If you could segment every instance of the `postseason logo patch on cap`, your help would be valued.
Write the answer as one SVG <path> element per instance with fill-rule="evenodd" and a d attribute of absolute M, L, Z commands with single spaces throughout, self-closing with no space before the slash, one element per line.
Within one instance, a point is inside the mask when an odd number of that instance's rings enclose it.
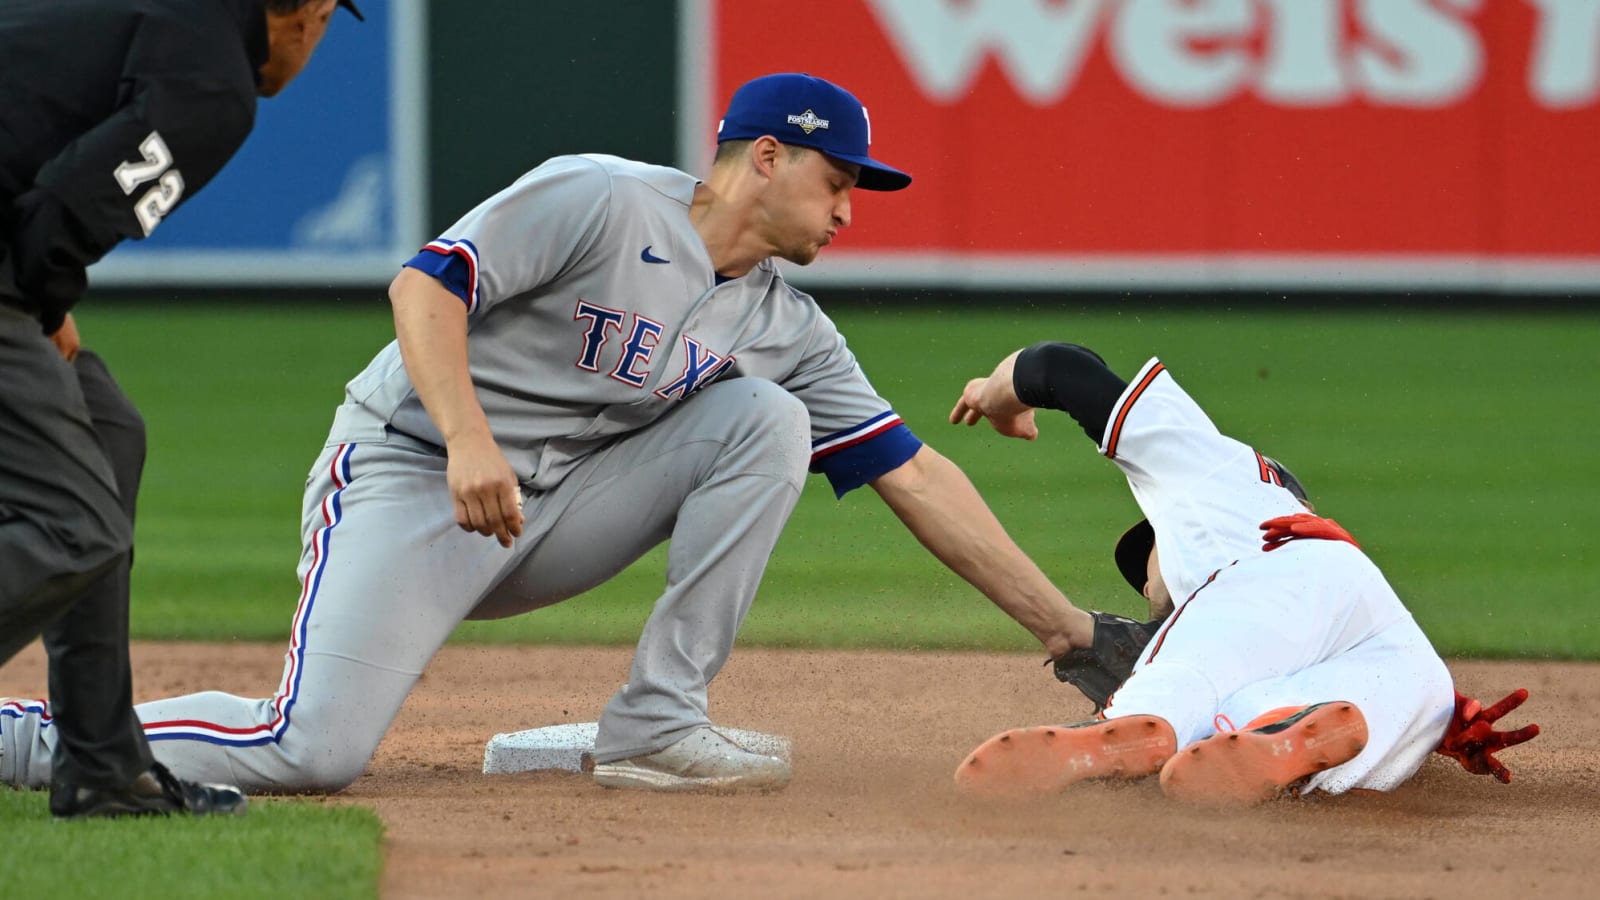
<path fill-rule="evenodd" d="M 829 126 L 829 120 L 816 116 L 812 109 L 807 109 L 804 113 L 799 115 L 791 114 L 787 116 L 787 123 L 798 126 L 808 135 L 818 129 L 827 130 Z"/>

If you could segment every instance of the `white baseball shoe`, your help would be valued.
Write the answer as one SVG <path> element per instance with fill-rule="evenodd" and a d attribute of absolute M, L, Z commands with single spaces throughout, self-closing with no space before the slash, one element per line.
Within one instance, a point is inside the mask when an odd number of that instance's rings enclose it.
<path fill-rule="evenodd" d="M 790 764 L 779 758 L 750 752 L 710 725 L 700 727 L 670 746 L 655 753 L 607 763 L 590 763 L 594 781 L 604 787 L 668 792 L 701 791 L 780 790 L 789 783 L 792 773 Z"/>

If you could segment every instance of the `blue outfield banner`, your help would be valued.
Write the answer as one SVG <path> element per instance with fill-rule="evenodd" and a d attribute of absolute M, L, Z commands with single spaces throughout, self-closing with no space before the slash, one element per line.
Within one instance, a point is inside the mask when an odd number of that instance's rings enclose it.
<path fill-rule="evenodd" d="M 340 10 L 306 70 L 277 97 L 259 101 L 256 127 L 239 152 L 205 189 L 191 197 L 146 240 L 125 242 L 89 271 L 93 286 L 267 285 L 336 286 L 386 283 L 426 239 L 426 105 L 425 0 L 380 0 L 363 4 L 364 24 Z"/>

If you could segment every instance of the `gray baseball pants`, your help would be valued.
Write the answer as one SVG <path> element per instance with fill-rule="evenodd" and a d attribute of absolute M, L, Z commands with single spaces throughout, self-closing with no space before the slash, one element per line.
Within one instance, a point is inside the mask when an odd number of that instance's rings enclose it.
<path fill-rule="evenodd" d="M 809 461 L 809 419 L 801 402 L 771 382 L 743 377 L 709 386 L 651 425 L 615 440 L 581 461 L 557 486 L 526 498 L 524 533 L 510 550 L 456 526 L 442 450 L 396 433 L 380 443 L 329 445 L 310 473 L 304 498 L 301 588 L 282 680 L 274 696 L 252 700 L 214 691 L 142 704 L 137 709 L 157 758 L 191 779 L 232 782 L 251 792 L 333 791 L 358 778 L 424 667 L 464 618 L 496 618 L 527 612 L 575 596 L 609 579 L 662 541 L 670 539 L 666 584 L 644 628 L 626 682 L 600 715 L 595 758 L 605 762 L 660 750 L 708 721 L 707 685 L 725 663 L 777 539 L 798 498 Z M 0 753 L 0 781 L 34 786 L 47 780 L 52 729 L 40 728 L 37 715 L 7 722 Z"/>

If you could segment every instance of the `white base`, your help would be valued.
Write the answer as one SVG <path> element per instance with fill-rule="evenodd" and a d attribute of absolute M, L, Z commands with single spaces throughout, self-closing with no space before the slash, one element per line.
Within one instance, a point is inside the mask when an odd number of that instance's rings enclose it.
<path fill-rule="evenodd" d="M 512 774 L 531 771 L 557 771 L 580 772 L 583 754 L 592 752 L 597 733 L 597 722 L 564 724 L 495 735 L 486 745 L 483 769 L 484 774 Z M 792 745 L 789 737 L 718 726 L 718 730 L 751 752 L 777 757 L 792 763 Z"/>

